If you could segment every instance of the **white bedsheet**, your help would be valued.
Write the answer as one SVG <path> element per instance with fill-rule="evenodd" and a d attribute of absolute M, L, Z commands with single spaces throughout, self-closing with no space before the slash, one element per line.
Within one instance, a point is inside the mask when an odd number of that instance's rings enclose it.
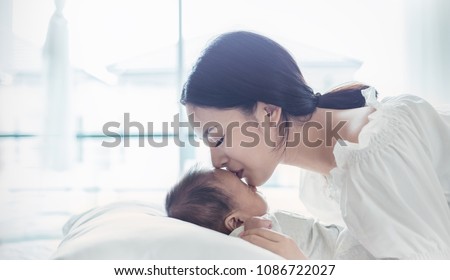
<path fill-rule="evenodd" d="M 57 239 L 41 240 L 37 239 L 39 240 L 34 240 L 14 242 L 5 243 L 0 245 L 0 260 L 36 260 L 49 259 L 56 249 L 61 240 Z"/>
<path fill-rule="evenodd" d="M 157 202 L 161 205 L 165 194 L 164 190 L 150 191 L 132 191 L 118 193 L 108 192 L 92 189 L 53 188 L 37 188 L 33 187 L 7 188 L 0 182 L 0 260 L 44 260 L 50 258 L 63 238 L 63 226 L 71 217 L 94 207 L 124 198 L 133 197 L 143 197 L 147 200 Z"/>

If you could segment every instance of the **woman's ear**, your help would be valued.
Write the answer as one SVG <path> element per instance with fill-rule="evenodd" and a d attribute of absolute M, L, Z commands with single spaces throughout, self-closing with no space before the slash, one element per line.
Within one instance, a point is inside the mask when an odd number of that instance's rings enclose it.
<path fill-rule="evenodd" d="M 258 102 L 256 107 L 255 114 L 257 121 L 260 122 L 269 121 L 273 123 L 278 124 L 281 119 L 281 117 L 282 109 L 279 107 L 274 105 L 261 102 Z"/>
<path fill-rule="evenodd" d="M 226 217 L 224 223 L 225 223 L 225 227 L 230 231 L 232 231 L 240 226 L 244 223 L 239 216 L 237 211 L 232 213 Z"/>

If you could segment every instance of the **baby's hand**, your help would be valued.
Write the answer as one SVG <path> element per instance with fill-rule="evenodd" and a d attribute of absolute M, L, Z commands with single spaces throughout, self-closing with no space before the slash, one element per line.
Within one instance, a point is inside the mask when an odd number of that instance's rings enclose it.
<path fill-rule="evenodd" d="M 246 220 L 244 224 L 244 230 L 247 230 L 257 228 L 264 228 L 271 229 L 272 227 L 272 222 L 271 220 L 260 217 L 254 216 L 256 217 L 252 217 Z"/>

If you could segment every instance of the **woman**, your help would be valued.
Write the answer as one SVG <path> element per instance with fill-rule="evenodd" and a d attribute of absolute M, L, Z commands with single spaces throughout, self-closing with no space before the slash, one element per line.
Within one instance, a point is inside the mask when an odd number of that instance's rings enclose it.
<path fill-rule="evenodd" d="M 403 96 L 377 101 L 375 89 L 359 84 L 341 87 L 326 95 L 315 94 L 305 81 L 295 61 L 283 47 L 266 37 L 248 32 L 234 32 L 221 35 L 209 45 L 198 60 L 184 87 L 181 102 L 185 105 L 197 134 L 210 143 L 212 164 L 217 168 L 227 168 L 252 186 L 260 186 L 268 180 L 278 164 L 286 164 L 316 172 L 326 178 L 327 192 L 339 206 L 338 211 L 350 232 L 375 258 L 422 259 L 450 259 L 450 149 L 450 114 L 440 114 L 424 100 L 413 96 Z M 265 229 L 253 229 L 244 233 L 244 239 L 289 258 L 300 257 L 301 252 L 284 237 Z M 307 201 L 306 205 L 313 205 L 316 201 Z"/>

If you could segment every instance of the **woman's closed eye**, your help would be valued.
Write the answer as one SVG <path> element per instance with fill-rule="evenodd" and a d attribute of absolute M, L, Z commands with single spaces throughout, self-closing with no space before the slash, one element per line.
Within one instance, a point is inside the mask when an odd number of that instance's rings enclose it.
<path fill-rule="evenodd" d="M 215 147 L 216 147 L 220 146 L 223 142 L 224 141 L 224 137 L 208 137 L 208 141 Z"/>
<path fill-rule="evenodd" d="M 205 131 L 203 136 L 206 137 L 207 137 L 207 141 L 209 144 L 209 146 L 212 146 L 217 147 L 221 145 L 224 140 L 224 136 L 225 137 L 222 130 L 216 126 L 211 126 L 213 127 L 210 127 Z"/>

